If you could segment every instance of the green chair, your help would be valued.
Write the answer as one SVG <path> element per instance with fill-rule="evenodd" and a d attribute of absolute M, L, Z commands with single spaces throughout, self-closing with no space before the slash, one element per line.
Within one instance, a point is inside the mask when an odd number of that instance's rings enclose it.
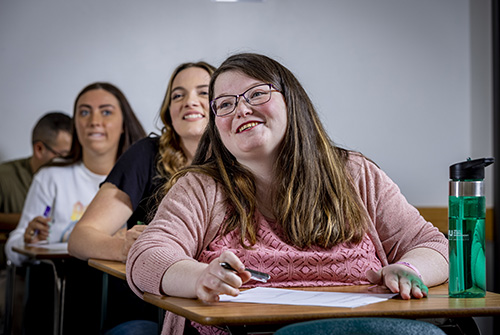
<path fill-rule="evenodd" d="M 288 325 L 275 332 L 274 335 L 359 335 L 363 334 L 378 335 L 424 335 L 443 335 L 447 334 L 437 326 L 427 322 L 406 319 L 386 318 L 338 318 L 334 319 L 327 319 L 304 322 Z"/>

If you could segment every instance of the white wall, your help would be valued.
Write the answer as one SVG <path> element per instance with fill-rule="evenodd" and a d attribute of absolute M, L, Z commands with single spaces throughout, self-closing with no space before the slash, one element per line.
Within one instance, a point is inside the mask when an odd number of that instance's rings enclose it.
<path fill-rule="evenodd" d="M 296 0 L 268 0 L 261 3 L 215 3 L 208 0 L 0 0 L 0 161 L 30 155 L 30 130 L 39 116 L 49 110 L 63 110 L 71 114 L 73 101 L 79 90 L 91 82 L 100 80 L 111 81 L 124 91 L 147 131 L 156 130 L 158 112 L 170 73 L 180 62 L 204 60 L 217 65 L 233 52 L 248 51 L 264 53 L 279 60 L 295 73 L 313 99 L 332 138 L 340 144 L 362 152 L 377 162 L 399 185 L 411 203 L 420 206 L 447 206 L 448 165 L 472 157 L 492 155 L 491 104 L 491 68 L 488 0 Z"/>
<path fill-rule="evenodd" d="M 491 16 L 492 14 L 491 1 L 487 0 L 472 0 L 470 6 L 470 17 L 471 45 L 470 49 L 471 55 L 470 67 L 471 75 L 470 91 L 471 97 L 470 115 L 471 125 L 471 155 L 475 157 L 481 157 L 492 156 L 494 151 L 493 142 L 493 92 L 492 83 L 493 79 L 492 50 L 492 29 Z M 485 181 L 486 180 L 488 206 L 493 206 L 493 166 L 486 169 Z M 500 164 L 499 156 L 496 164 Z"/>

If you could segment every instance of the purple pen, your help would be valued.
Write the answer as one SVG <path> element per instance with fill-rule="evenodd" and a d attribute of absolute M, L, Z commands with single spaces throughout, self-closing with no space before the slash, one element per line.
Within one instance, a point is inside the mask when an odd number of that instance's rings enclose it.
<path fill-rule="evenodd" d="M 43 217 L 48 218 L 51 210 L 51 207 L 50 206 L 46 206 L 45 210 L 43 214 Z M 39 231 L 37 228 L 34 232 L 34 235 L 38 235 Z M 49 242 L 46 240 L 39 242 L 41 243 L 45 242 L 45 243 Z M 50 223 L 49 224 L 50 226 Z"/>
<path fill-rule="evenodd" d="M 46 208 L 44 212 L 43 216 L 47 218 L 47 216 L 48 218 L 51 210 L 51 207 L 50 206 L 46 206 Z"/>

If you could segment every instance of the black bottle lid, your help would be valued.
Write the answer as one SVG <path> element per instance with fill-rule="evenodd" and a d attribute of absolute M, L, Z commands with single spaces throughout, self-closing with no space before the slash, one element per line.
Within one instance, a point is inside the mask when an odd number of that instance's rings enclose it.
<path fill-rule="evenodd" d="M 484 179 L 484 168 L 493 163 L 494 163 L 494 158 L 490 157 L 488 158 L 484 158 L 472 160 L 470 158 L 466 161 L 457 163 L 450 166 L 450 179 L 455 180 L 465 180 Z"/>

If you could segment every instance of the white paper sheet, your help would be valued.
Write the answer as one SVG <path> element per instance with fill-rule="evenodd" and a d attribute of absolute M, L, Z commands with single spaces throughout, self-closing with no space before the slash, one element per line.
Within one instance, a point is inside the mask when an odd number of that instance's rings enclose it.
<path fill-rule="evenodd" d="M 289 289 L 269 288 L 259 287 L 243 291 L 236 297 L 225 295 L 220 295 L 220 301 L 242 302 L 251 303 L 278 304 L 335 307 L 341 307 L 352 308 L 362 306 L 387 300 L 395 296 L 397 294 L 381 294 L 359 293 L 328 292 L 316 291 L 306 291 Z"/>
<path fill-rule="evenodd" d="M 51 250 L 56 251 L 67 252 L 68 248 L 68 243 L 66 242 L 62 243 L 54 243 L 50 244 L 46 243 L 37 243 L 29 244 L 29 246 Z"/>

